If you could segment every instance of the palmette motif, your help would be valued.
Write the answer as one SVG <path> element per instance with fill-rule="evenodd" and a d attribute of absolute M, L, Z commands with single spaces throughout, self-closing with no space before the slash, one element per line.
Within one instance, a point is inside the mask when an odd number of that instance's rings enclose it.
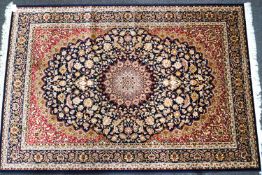
<path fill-rule="evenodd" d="M 97 133 L 101 133 L 113 142 L 145 142 L 153 135 L 160 132 L 164 129 L 172 130 L 176 128 L 182 129 L 184 125 L 191 125 L 194 120 L 198 120 L 210 103 L 213 88 L 211 71 L 201 53 L 197 52 L 194 47 L 190 46 L 186 43 L 182 43 L 177 40 L 172 40 L 168 38 L 161 39 L 157 36 L 150 35 L 146 30 L 139 28 L 120 28 L 114 29 L 102 36 L 92 39 L 88 38 L 84 41 L 80 40 L 75 43 L 70 43 L 67 48 L 62 48 L 60 52 L 54 56 L 53 60 L 49 61 L 49 67 L 46 69 L 44 78 L 45 84 L 43 88 L 45 92 L 44 96 L 47 100 L 47 106 L 52 109 L 52 113 L 56 115 L 59 120 L 63 120 L 68 125 L 73 125 L 75 129 L 83 128 L 86 132 L 91 129 L 95 130 Z"/>

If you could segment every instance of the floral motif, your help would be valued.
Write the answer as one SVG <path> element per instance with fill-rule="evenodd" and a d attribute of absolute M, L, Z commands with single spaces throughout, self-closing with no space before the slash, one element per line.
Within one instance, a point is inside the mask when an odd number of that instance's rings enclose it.
<path fill-rule="evenodd" d="M 143 142 L 149 139 L 153 135 L 160 132 L 165 128 L 172 130 L 175 128 L 181 129 L 184 125 L 191 125 L 194 120 L 198 120 L 201 114 L 203 114 L 210 103 L 213 88 L 211 70 L 207 64 L 207 60 L 203 59 L 202 54 L 196 51 L 194 47 L 190 46 L 186 43 L 182 43 L 177 40 L 172 40 L 168 38 L 162 39 L 156 36 L 153 36 L 143 29 L 137 28 L 120 28 L 111 30 L 108 33 L 93 40 L 88 37 L 85 41 L 79 40 L 76 44 L 70 43 L 67 48 L 62 48 L 60 53 L 54 55 L 54 59 L 49 62 L 49 66 L 46 70 L 44 79 L 45 83 L 44 87 L 47 106 L 51 108 L 53 114 L 56 114 L 59 120 L 64 120 L 67 125 L 73 125 L 76 129 L 83 128 L 86 132 L 91 128 L 97 132 L 104 134 L 107 138 L 113 142 Z"/>

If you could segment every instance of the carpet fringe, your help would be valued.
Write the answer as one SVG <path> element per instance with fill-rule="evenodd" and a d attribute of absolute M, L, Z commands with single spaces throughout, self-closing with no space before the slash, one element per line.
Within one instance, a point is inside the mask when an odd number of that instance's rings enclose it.
<path fill-rule="evenodd" d="M 2 43 L 0 51 L 0 120 L 2 116 L 2 109 L 3 99 L 4 87 L 5 75 L 6 65 L 6 61 L 8 54 L 8 48 L 9 36 L 11 24 L 11 20 L 12 12 L 16 11 L 16 5 L 12 2 L 11 2 L 6 6 L 5 13 L 5 20 L 3 25 L 2 26 L 2 34 L 1 43 Z M 1 130 L 0 132 L 1 134 Z"/>
<path fill-rule="evenodd" d="M 247 31 L 247 36 L 249 53 L 250 63 L 251 75 L 253 94 L 254 101 L 256 120 L 257 132 L 259 144 L 260 156 L 261 158 L 262 144 L 262 136 L 261 117 L 261 87 L 259 75 L 259 71 L 258 73 L 259 68 L 257 58 L 257 51 L 255 35 L 253 24 L 252 10 L 250 1 L 244 4 L 245 10 L 246 25 Z M 262 171 L 260 171 L 260 174 L 262 175 Z M 262 161 L 260 163 L 262 166 Z"/>

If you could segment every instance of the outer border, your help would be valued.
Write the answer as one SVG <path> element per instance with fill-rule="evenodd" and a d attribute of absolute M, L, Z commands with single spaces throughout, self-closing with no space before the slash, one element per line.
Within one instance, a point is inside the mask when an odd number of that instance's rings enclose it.
<path fill-rule="evenodd" d="M 0 168 L 1 171 L 7 171 L 11 170 L 28 172 L 32 170 L 39 170 L 44 172 L 49 171 L 54 172 L 63 170 L 63 171 L 67 170 L 79 172 L 82 172 L 86 170 L 136 170 L 134 171 L 141 170 L 165 170 L 172 171 L 170 170 L 183 171 L 230 171 L 243 170 L 247 170 L 251 171 L 260 170 L 261 166 L 260 163 L 258 167 L 259 168 L 231 168 L 219 169 L 205 168 L 187 169 L 179 170 L 172 168 L 159 168 L 149 167 L 153 165 L 151 164 L 147 164 L 149 165 L 145 168 L 113 168 L 115 167 L 109 168 L 96 168 L 98 167 L 92 168 L 88 168 L 79 170 L 72 168 L 71 170 L 70 168 L 66 169 L 57 169 L 35 168 L 13 169 Z M 53 8 L 60 7 L 89 7 L 102 6 L 106 7 L 115 6 L 134 6 L 132 7 L 141 6 L 152 6 L 150 7 L 168 6 L 187 7 L 200 6 L 204 7 L 205 6 L 209 7 L 210 6 L 214 7 L 229 6 L 237 6 L 242 7 L 241 9 L 243 12 L 243 19 L 245 23 L 246 21 L 244 9 L 244 4 L 188 4 L 179 5 L 171 4 L 159 4 L 155 5 L 147 4 L 132 4 L 124 5 L 120 4 L 112 5 L 104 5 L 97 4 L 93 5 L 87 5 L 89 6 L 81 5 L 65 5 L 67 6 L 61 5 L 39 6 L 35 5 L 29 6 L 17 6 L 23 8 L 28 8 L 32 7 L 34 8 L 49 7 Z M 247 52 L 246 58 L 247 60 L 247 67 L 249 70 L 249 77 L 250 85 L 252 92 L 253 93 L 251 77 L 251 68 L 250 57 L 248 48 L 247 35 L 247 30 L 246 23 L 243 24 L 243 28 L 245 31 L 245 40 Z M 11 24 L 9 34 L 8 46 L 11 42 L 11 38 L 12 38 L 11 34 L 14 32 L 14 28 L 12 25 L 14 21 L 14 12 L 12 12 Z M 4 87 L 4 93 L 3 98 L 4 96 L 5 98 L 6 90 L 6 85 L 7 81 L 8 69 L 9 65 L 7 64 L 6 65 Z M 258 149 L 258 137 L 256 127 L 256 122 L 255 119 L 253 124 L 254 124 L 257 144 L 256 145 L 258 152 L 259 153 L 260 153 Z M 10 52 L 10 47 L 8 47 L 8 52 L 6 60 L 6 64 L 7 62 L 8 63 L 11 51 Z M 254 97 L 252 96 L 251 95 L 253 111 L 255 111 L 254 106 Z M 2 131 L 3 127 L 3 113 L 2 113 L 1 120 L 1 131 Z M 5 99 L 6 98 L 3 99 L 2 112 L 3 112 L 5 104 L 4 105 Z M 0 142 L 0 149 L 2 149 L 2 142 Z M 2 155 L 1 154 L 2 152 L 0 152 L 0 160 Z M 258 156 L 258 161 L 260 160 L 260 156 Z M 2 132 L 1 132 L 1 139 L 3 134 Z M 253 116 L 255 118 L 255 112 Z"/>
<path fill-rule="evenodd" d="M 255 122 L 254 120 L 256 130 L 255 131 L 257 137 L 256 138 L 258 154 L 258 158 L 260 169 L 260 173 L 262 173 L 261 169 L 262 163 L 261 151 L 262 147 L 261 123 L 261 109 L 260 104 L 261 106 L 261 85 L 259 76 L 258 71 L 259 69 L 257 59 L 257 50 L 255 36 L 254 30 L 252 13 L 251 4 L 249 1 L 248 3 L 244 3 L 244 13 L 243 13 L 245 24 L 245 35 L 247 54 L 247 59 L 249 66 L 249 73 L 250 75 L 249 82 L 252 94 L 253 103 L 252 104 L 254 111 L 254 116 Z"/>

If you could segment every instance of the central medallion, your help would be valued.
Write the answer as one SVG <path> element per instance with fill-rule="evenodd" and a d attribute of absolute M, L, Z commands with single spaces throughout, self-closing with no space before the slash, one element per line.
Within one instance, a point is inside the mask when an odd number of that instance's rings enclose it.
<path fill-rule="evenodd" d="M 181 42 L 177 39 L 163 38 L 150 34 L 146 30 L 139 28 L 120 28 L 110 30 L 102 36 L 93 39 L 79 40 L 75 43 L 69 43 L 67 47 L 63 47 L 49 62 L 48 67 L 45 71 L 44 84 L 43 89 L 45 92 L 46 105 L 51 109 L 51 114 L 57 115 L 58 120 L 64 121 L 67 126 L 73 126 L 76 130 L 81 128 L 85 131 L 92 130 L 103 135 L 112 142 L 120 143 L 138 143 L 147 141 L 154 135 L 166 129 L 171 131 L 176 128 L 181 130 L 185 125 L 190 126 L 195 121 L 200 119 L 201 114 L 205 113 L 211 102 L 214 87 L 212 84 L 213 79 L 212 71 L 202 53 L 196 51 L 194 47 L 185 42 Z"/>
<path fill-rule="evenodd" d="M 153 82 L 151 78 L 152 74 L 149 69 L 148 69 L 137 61 L 123 60 L 125 61 L 119 61 L 115 64 L 111 65 L 105 74 L 105 81 L 103 81 L 105 92 L 110 100 L 114 102 L 119 105 L 124 105 L 128 107 L 135 105 L 139 105 L 142 102 L 146 100 L 151 92 Z"/>

